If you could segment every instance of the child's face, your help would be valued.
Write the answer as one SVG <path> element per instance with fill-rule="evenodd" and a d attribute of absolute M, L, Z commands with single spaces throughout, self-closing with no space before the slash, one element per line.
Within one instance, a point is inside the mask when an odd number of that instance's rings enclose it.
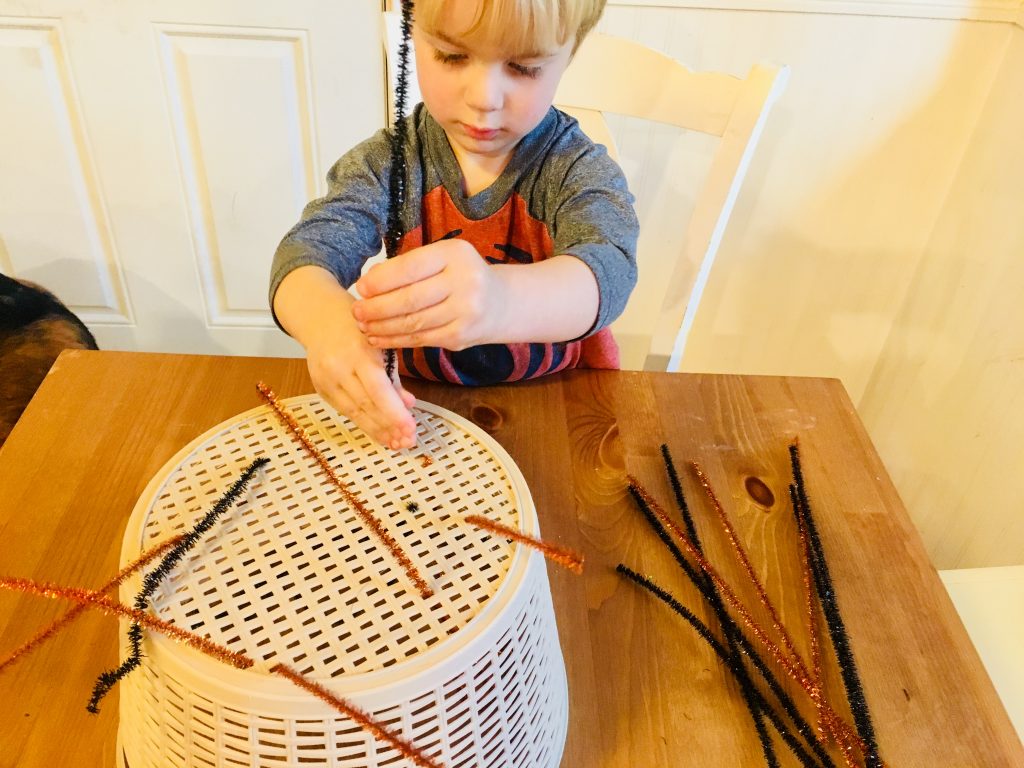
<path fill-rule="evenodd" d="M 571 57 L 572 39 L 556 50 L 519 52 L 503 50 L 499 43 L 468 40 L 457 33 L 469 27 L 473 19 L 477 0 L 451 0 L 445 25 L 432 34 L 417 26 L 414 31 L 419 84 L 426 108 L 444 129 L 458 158 L 503 162 L 508 158 L 518 141 L 538 125 L 551 105 L 555 91 Z"/>

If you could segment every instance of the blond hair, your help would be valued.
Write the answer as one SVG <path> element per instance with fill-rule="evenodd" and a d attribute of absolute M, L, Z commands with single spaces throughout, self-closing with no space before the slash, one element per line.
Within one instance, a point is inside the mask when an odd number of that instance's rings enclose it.
<path fill-rule="evenodd" d="M 573 38 L 573 53 L 597 23 L 603 12 L 606 0 L 477 0 L 476 16 L 468 28 L 463 30 L 445 29 L 445 22 L 452 0 L 415 0 L 413 14 L 416 23 L 429 33 L 444 31 L 471 42 L 479 41 L 495 43 L 500 41 L 500 48 L 522 54 L 529 54 L 553 51 Z"/>

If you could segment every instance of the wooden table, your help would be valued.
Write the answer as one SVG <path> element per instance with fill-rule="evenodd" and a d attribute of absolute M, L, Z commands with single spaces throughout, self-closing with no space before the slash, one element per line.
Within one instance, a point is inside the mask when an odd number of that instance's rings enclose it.
<path fill-rule="evenodd" d="M 687 461 L 697 460 L 711 479 L 801 650 L 806 649 L 797 540 L 788 499 L 788 443 L 799 436 L 807 481 L 884 758 L 890 766 L 1024 766 L 1024 751 L 840 382 L 822 379 L 577 371 L 537 383 L 470 390 L 409 381 L 414 394 L 473 420 L 500 441 L 522 470 L 538 508 L 545 538 L 581 550 L 588 560 L 584 577 L 548 566 L 572 698 L 570 728 L 562 765 L 567 768 L 764 765 L 754 730 L 731 675 L 693 631 L 663 605 L 613 571 L 619 561 L 652 576 L 715 627 L 713 619 L 640 516 L 626 490 L 626 473 L 633 475 L 670 509 L 672 498 L 658 449 L 666 441 L 675 456 L 711 561 L 756 606 Z M 174 453 L 206 429 L 260 403 L 253 384 L 264 379 L 283 397 L 312 391 L 303 360 L 68 351 L 59 359 L 0 453 L 0 573 L 95 588 L 115 572 L 126 518 L 149 480 Z M 0 676 L 0 767 L 114 766 L 117 697 L 109 697 L 99 717 L 83 709 L 97 672 L 116 664 L 116 622 L 92 614 Z M 40 598 L 0 593 L 0 656 L 67 609 Z M 828 670 L 830 699 L 846 708 L 834 666 Z M 783 746 L 782 765 L 797 764 Z"/>

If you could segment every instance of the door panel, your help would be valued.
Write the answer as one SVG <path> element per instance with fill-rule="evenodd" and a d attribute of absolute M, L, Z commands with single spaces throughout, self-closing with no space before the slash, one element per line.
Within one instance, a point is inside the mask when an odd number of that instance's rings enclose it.
<path fill-rule="evenodd" d="M 85 132 L 61 27 L 58 20 L 42 20 L 0 27 L 0 104 L 14 107 L 3 111 L 16 119 L 5 118 L 0 153 L 0 270 L 44 285 L 75 306 L 85 322 L 129 323 L 131 319 L 94 164 L 95 160 Z"/>
<path fill-rule="evenodd" d="M 0 270 L 48 286 L 88 323 L 103 348 L 230 354 L 301 354 L 301 349 L 272 324 L 265 293 L 274 248 L 309 199 L 325 191 L 325 172 L 338 156 L 385 124 L 380 2 L 309 0 L 269 4 L 157 0 L 0 2 L 0 14 L 16 9 L 18 16 L 0 15 L 0 112 L 18 117 L 6 124 L 0 155 Z"/>

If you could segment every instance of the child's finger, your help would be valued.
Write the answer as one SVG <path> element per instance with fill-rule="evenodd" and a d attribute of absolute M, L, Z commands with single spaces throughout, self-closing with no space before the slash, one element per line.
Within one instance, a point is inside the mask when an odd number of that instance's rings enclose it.
<path fill-rule="evenodd" d="M 436 305 L 449 296 L 449 288 L 445 282 L 428 278 L 373 297 L 357 300 L 352 306 L 352 313 L 357 322 L 365 324 L 380 320 L 402 317 Z"/>
<path fill-rule="evenodd" d="M 367 335 L 367 340 L 370 345 L 378 349 L 425 347 L 440 347 L 452 350 L 461 350 L 473 344 L 462 331 L 462 325 L 457 322 L 450 322 L 434 328 L 406 333 L 398 332 L 388 336 Z"/>
<path fill-rule="evenodd" d="M 374 337 L 388 340 L 393 337 L 427 333 L 448 324 L 455 319 L 449 302 L 443 302 L 403 315 L 383 319 L 360 322 L 359 326 L 362 332 L 368 337 Z M 409 345 L 396 343 L 389 346 L 400 347 Z"/>
<path fill-rule="evenodd" d="M 399 389 L 399 395 L 406 407 L 412 409 L 416 402 L 416 398 L 413 394 L 401 387 Z"/>
<path fill-rule="evenodd" d="M 359 294 L 365 298 L 378 296 L 425 279 L 443 270 L 447 263 L 443 256 L 443 252 L 430 248 L 418 248 L 374 265 L 355 284 Z"/>
<path fill-rule="evenodd" d="M 363 386 L 367 396 L 367 404 L 360 404 L 367 410 L 373 408 L 376 418 L 382 422 L 384 428 L 385 436 L 382 442 L 392 448 L 410 447 L 414 444 L 415 422 L 409 408 L 402 399 L 393 383 L 382 368 L 361 372 Z"/>

